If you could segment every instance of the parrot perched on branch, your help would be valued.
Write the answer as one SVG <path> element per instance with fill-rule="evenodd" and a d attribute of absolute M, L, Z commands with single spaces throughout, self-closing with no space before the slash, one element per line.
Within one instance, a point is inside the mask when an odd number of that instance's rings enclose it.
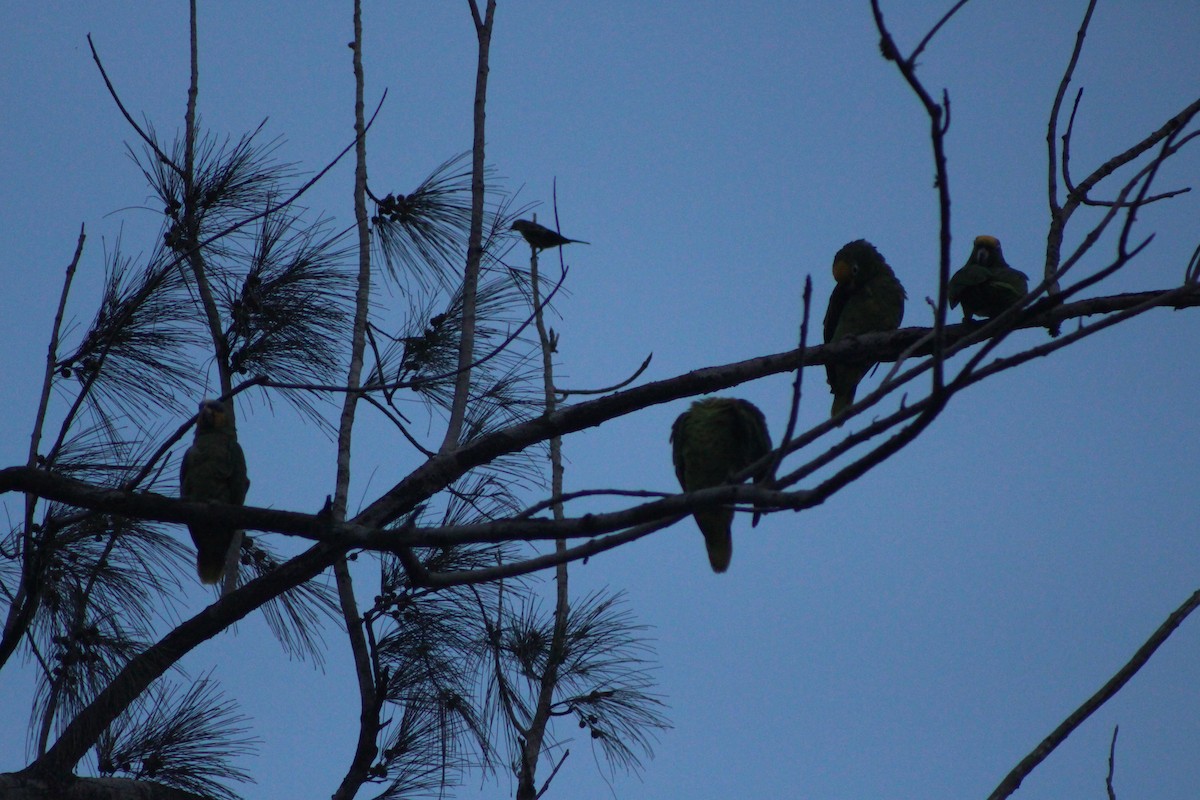
<path fill-rule="evenodd" d="M 670 437 L 676 474 L 683 489 L 688 492 L 720 485 L 729 482 L 730 478 L 770 452 L 772 446 L 763 413 L 749 401 L 733 398 L 716 397 L 698 400 L 674 422 Z M 731 507 L 713 507 L 694 511 L 694 517 L 704 537 L 709 560 L 713 571 L 719 573 L 727 570 L 732 554 L 731 525 L 734 513 Z M 756 481 L 766 475 L 755 475 Z"/>
<path fill-rule="evenodd" d="M 844 245 L 835 256 L 832 271 L 837 284 L 831 295 L 824 320 L 824 341 L 830 343 L 845 337 L 897 329 L 902 321 L 906 292 L 880 253 L 867 240 L 857 240 Z M 876 362 L 867 361 L 852 363 L 826 363 L 827 380 L 834 396 L 831 417 L 836 417 L 853 404 L 857 385 Z"/>
<path fill-rule="evenodd" d="M 215 502 L 242 505 L 250 484 L 243 450 L 238 443 L 232 419 L 224 403 L 217 400 L 207 400 L 201 403 L 196 425 L 194 442 L 183 456 L 180 475 L 180 494 L 182 499 L 200 502 Z M 228 551 L 236 533 L 235 529 L 219 525 L 189 524 L 189 531 L 197 549 L 197 570 L 202 583 L 216 584 L 222 577 Z"/>
<path fill-rule="evenodd" d="M 591 244 L 585 241 L 567 238 L 553 230 L 533 221 L 520 219 L 512 222 L 511 229 L 519 232 L 534 250 L 539 250 L 557 247 L 570 243 Z"/>
<path fill-rule="evenodd" d="M 1028 291 L 1028 275 L 1009 266 L 1004 259 L 999 240 L 993 236 L 982 235 L 975 238 L 972 252 L 968 262 L 951 277 L 948 286 L 948 300 L 952 309 L 961 302 L 964 314 L 964 321 L 970 321 L 973 315 L 990 318 L 998 315 L 1021 299 Z"/>

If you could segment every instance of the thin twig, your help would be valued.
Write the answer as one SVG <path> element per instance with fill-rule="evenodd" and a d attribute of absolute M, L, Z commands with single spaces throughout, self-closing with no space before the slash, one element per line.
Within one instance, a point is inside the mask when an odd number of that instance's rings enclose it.
<path fill-rule="evenodd" d="M 797 367 L 793 384 L 792 400 L 786 427 L 783 435 L 773 457 L 771 466 L 767 474 L 773 479 L 788 445 L 793 438 L 798 420 L 798 415 L 802 392 L 803 368 Z M 807 338 L 812 296 L 812 282 L 811 275 L 807 275 L 805 281 L 802 297 L 802 317 L 799 335 L 799 350 L 804 351 L 807 347 Z"/>
<path fill-rule="evenodd" d="M 937 33 L 969 0 L 960 0 L 950 9 L 943 16 L 929 31 L 914 49 L 908 58 L 909 63 L 915 68 L 917 60 L 920 54 L 931 41 Z"/>
<path fill-rule="evenodd" d="M 429 574 L 424 585 L 430 588 L 444 588 L 453 586 L 478 584 L 530 574 L 563 563 L 583 559 L 631 542 L 674 524 L 688 515 L 684 513 L 667 519 L 631 528 L 610 535 L 592 539 L 585 543 L 559 552 L 550 553 L 523 561 L 507 563 L 493 567 L 478 570 Z"/>
<path fill-rule="evenodd" d="M 1108 760 L 1108 769 L 1106 777 L 1106 789 L 1109 800 L 1117 800 L 1114 785 L 1115 759 L 1115 748 L 1120 725 L 1114 727 L 1113 733 L 1110 745 L 1110 750 Z"/>
<path fill-rule="evenodd" d="M 570 754 L 570 750 L 566 749 L 557 763 L 554 767 L 541 788 L 536 795 L 535 800 L 539 800 L 548 790 L 552 781 L 559 771 L 566 759 Z"/>
<path fill-rule="evenodd" d="M 423 446 L 408 430 L 404 420 L 391 408 L 381 403 L 369 394 L 363 394 L 360 399 L 375 407 L 381 413 L 395 426 L 414 448 L 424 456 L 429 458 L 437 454 L 435 452 Z"/>
<path fill-rule="evenodd" d="M 100 59 L 90 33 L 86 37 L 93 59 L 99 70 L 109 92 L 116 105 L 131 127 L 152 150 L 162 163 L 169 167 L 183 178 L 184 172 L 183 168 L 175 163 L 160 149 L 155 141 L 141 128 L 128 111 L 121 100 Z"/>
<path fill-rule="evenodd" d="M 600 389 L 564 389 L 556 388 L 555 392 L 564 400 L 571 395 L 595 395 L 606 394 L 623 388 L 633 383 L 648 367 L 653 357 L 652 351 L 634 372 L 627 378 L 618 383 Z"/>
<path fill-rule="evenodd" d="M 582 490 L 549 497 L 530 506 L 513 516 L 512 519 L 525 519 L 532 518 L 534 514 L 551 507 L 556 504 L 561 504 L 585 497 L 606 496 L 625 497 L 660 498 L 671 496 L 672 493 L 659 491 L 639 490 L 594 489 L 590 490 Z"/>
<path fill-rule="evenodd" d="M 1190 258 L 1184 273 L 1184 285 L 1192 285 L 1200 281 L 1200 245 L 1198 245 Z"/>

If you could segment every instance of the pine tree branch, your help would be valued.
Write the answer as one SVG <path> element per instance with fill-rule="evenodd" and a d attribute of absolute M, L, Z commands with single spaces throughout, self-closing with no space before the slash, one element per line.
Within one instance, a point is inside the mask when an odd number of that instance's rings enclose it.
<path fill-rule="evenodd" d="M 215 636 L 274 597 L 308 580 L 330 565 L 345 549 L 320 543 L 285 563 L 275 570 L 244 585 L 173 629 L 158 642 L 130 660 L 105 689 L 82 711 L 74 718 L 51 748 L 18 775 L 46 779 L 65 778 L 113 721 L 160 676 L 181 658 L 201 643 Z"/>

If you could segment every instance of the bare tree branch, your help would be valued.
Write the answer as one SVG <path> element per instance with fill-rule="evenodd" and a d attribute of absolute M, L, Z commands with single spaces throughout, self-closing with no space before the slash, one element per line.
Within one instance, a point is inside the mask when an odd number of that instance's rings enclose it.
<path fill-rule="evenodd" d="M 353 7 L 354 40 L 351 45 L 355 88 L 356 167 L 354 189 L 354 205 L 358 245 L 359 268 L 347 385 L 351 391 L 344 398 L 338 433 L 337 474 L 331 514 L 334 521 L 340 522 L 345 519 L 350 479 L 351 442 L 359 395 L 354 390 L 360 385 L 370 306 L 371 273 L 370 264 L 370 235 L 366 202 L 367 179 L 365 107 L 364 99 L 365 83 L 362 54 L 364 44 L 361 1 L 355 0 Z M 351 800 L 368 778 L 372 764 L 378 752 L 377 739 L 379 733 L 381 702 L 364 630 L 364 621 L 359 613 L 349 569 L 344 555 L 339 555 L 334 564 L 334 571 L 343 618 L 354 664 L 360 702 L 359 729 L 356 745 L 345 775 L 333 796 L 337 800 Z"/>
<path fill-rule="evenodd" d="M 1169 616 L 1122 668 L 1093 695 L 1074 711 L 1011 771 L 989 796 L 989 800 L 1002 800 L 1012 795 L 1020 786 L 1023 780 L 1070 735 L 1073 731 L 1117 693 L 1146 664 L 1156 651 L 1200 604 L 1200 591 L 1197 591 Z"/>
<path fill-rule="evenodd" d="M 463 283 L 462 334 L 454 399 L 441 450 L 444 452 L 459 446 L 463 422 L 470 393 L 476 322 L 476 294 L 483 251 L 482 244 L 485 156 L 485 112 L 489 66 L 488 60 L 496 5 L 495 0 L 488 0 L 484 18 L 481 19 L 476 0 L 469 0 L 478 42 L 478 50 L 473 118 L 474 128 L 472 151 L 472 207 L 468 248 Z"/>

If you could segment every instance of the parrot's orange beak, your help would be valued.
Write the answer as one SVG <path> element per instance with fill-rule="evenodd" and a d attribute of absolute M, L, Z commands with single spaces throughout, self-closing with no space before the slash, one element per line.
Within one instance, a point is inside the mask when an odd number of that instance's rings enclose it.
<path fill-rule="evenodd" d="M 853 276 L 853 266 L 848 262 L 839 260 L 834 262 L 832 269 L 833 276 L 838 283 L 842 284 L 850 281 Z"/>

